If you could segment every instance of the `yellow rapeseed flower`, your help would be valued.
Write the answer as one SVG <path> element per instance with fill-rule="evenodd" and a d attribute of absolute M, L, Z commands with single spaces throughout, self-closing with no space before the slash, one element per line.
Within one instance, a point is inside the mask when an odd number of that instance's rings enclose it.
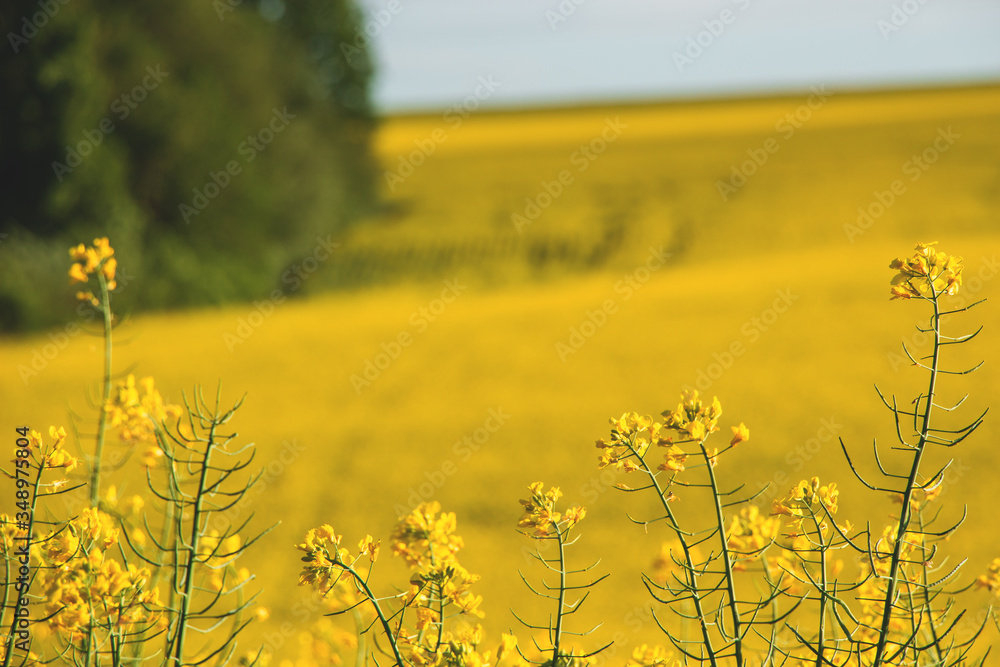
<path fill-rule="evenodd" d="M 81 244 L 69 250 L 70 256 L 74 261 L 69 270 L 70 284 L 85 283 L 89 281 L 89 277 L 99 270 L 107 283 L 107 289 L 113 290 L 117 287 L 115 277 L 117 265 L 117 260 L 113 257 L 114 251 L 107 237 L 94 239 L 94 245 L 89 248 Z M 99 305 L 96 298 L 89 292 L 77 292 L 77 298 L 83 301 L 87 301 Z"/>
<path fill-rule="evenodd" d="M 599 468 L 610 466 L 625 472 L 631 472 L 641 469 L 632 459 L 641 460 L 652 445 L 664 445 L 669 441 L 662 424 L 654 421 L 651 417 L 633 412 L 623 413 L 620 418 L 612 418 L 610 422 L 612 426 L 610 441 L 598 439 L 595 446 L 603 450 L 599 456 Z"/>
<path fill-rule="evenodd" d="M 359 549 L 361 554 L 368 554 L 370 560 L 374 563 L 378 556 L 380 548 L 380 540 L 375 540 L 369 535 L 366 536 L 359 544 Z"/>
<path fill-rule="evenodd" d="M 690 439 L 699 441 L 703 440 L 710 434 L 718 430 L 717 423 L 722 413 L 721 405 L 717 397 L 713 397 L 712 403 L 705 405 L 700 398 L 698 391 L 693 389 L 682 392 L 681 401 L 674 411 L 664 411 L 663 415 L 666 419 L 665 424 L 666 428 L 674 430 L 685 435 Z"/>
<path fill-rule="evenodd" d="M 928 298 L 933 299 L 942 294 L 951 295 L 957 294 L 962 281 L 962 258 L 934 250 L 935 242 L 917 244 L 915 253 L 912 257 L 894 259 L 888 267 L 898 272 L 891 280 L 890 299 Z"/>
<path fill-rule="evenodd" d="M 735 446 L 750 439 L 750 434 L 749 430 L 744 423 L 741 422 L 738 426 L 731 427 L 734 435 L 729 445 L 735 447 Z"/>
<path fill-rule="evenodd" d="M 497 660 L 498 662 L 504 658 L 508 654 L 516 650 L 518 643 L 516 636 L 511 634 L 503 633 L 501 635 L 501 645 L 497 652 Z"/>
<path fill-rule="evenodd" d="M 519 501 L 525 510 L 518 522 L 518 528 L 533 529 L 532 535 L 539 537 L 545 537 L 559 532 L 559 525 L 562 518 L 561 514 L 555 511 L 555 503 L 563 495 L 559 487 L 553 487 L 545 491 L 543 482 L 536 482 L 527 486 L 531 494 L 529 499 Z"/>

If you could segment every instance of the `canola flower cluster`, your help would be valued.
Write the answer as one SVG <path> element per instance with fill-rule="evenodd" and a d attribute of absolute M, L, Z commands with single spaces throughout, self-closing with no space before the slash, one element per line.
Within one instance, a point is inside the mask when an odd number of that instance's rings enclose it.
<path fill-rule="evenodd" d="M 403 559 L 411 568 L 410 589 L 406 604 L 418 606 L 418 626 L 430 624 L 441 625 L 443 616 L 441 610 L 451 604 L 461 614 L 480 618 L 484 615 L 480 608 L 482 597 L 471 592 L 471 586 L 480 580 L 479 575 L 469 573 L 458 561 L 457 553 L 464 545 L 462 538 L 456 534 L 457 522 L 454 512 L 441 512 L 440 504 L 435 501 L 421 504 L 398 522 L 391 533 L 392 551 Z"/>
<path fill-rule="evenodd" d="M 891 280 L 890 299 L 907 299 L 914 298 L 931 299 L 943 294 L 951 296 L 957 294 L 962 281 L 962 258 L 938 251 L 933 248 L 937 242 L 916 244 L 916 253 L 911 257 L 894 259 L 888 267 L 899 272 Z"/>
<path fill-rule="evenodd" d="M 121 563 L 114 555 L 119 551 L 121 530 L 117 519 L 96 508 L 87 508 L 72 520 L 54 523 L 51 529 L 32 540 L 28 555 L 32 570 L 37 573 L 33 583 L 40 592 L 35 628 L 42 637 L 56 636 L 78 651 L 90 651 L 95 654 L 109 653 L 122 643 L 156 625 L 162 617 L 158 590 L 151 582 L 149 569 Z M 47 471 L 71 472 L 80 462 L 65 449 L 66 431 L 61 427 L 49 427 L 49 444 L 38 431 L 29 432 L 27 449 L 41 489 L 52 495 L 67 485 L 65 477 L 42 483 L 42 475 Z M 4 554 L 11 560 L 15 551 L 15 540 L 23 540 L 16 522 L 4 514 L 1 518 Z M 29 654 L 29 661 L 38 659 L 37 655 Z"/>
<path fill-rule="evenodd" d="M 75 469 L 79 464 L 79 460 L 68 452 L 65 448 L 67 435 L 64 427 L 50 426 L 48 435 L 54 440 L 48 448 L 44 446 L 41 433 L 32 430 L 28 437 L 28 450 L 35 459 L 37 465 L 45 469 L 61 468 L 67 473 Z M 56 486 L 61 486 L 65 484 L 64 480 Z"/>
<path fill-rule="evenodd" d="M 389 619 L 396 618 L 392 634 L 397 649 L 408 664 L 426 667 L 469 665 L 476 667 L 487 667 L 510 653 L 517 643 L 513 636 L 505 635 L 497 651 L 481 650 L 482 629 L 479 624 L 451 628 L 446 620 L 455 615 L 471 619 L 482 618 L 482 598 L 471 590 L 480 577 L 462 566 L 457 556 L 465 541 L 456 533 L 457 523 L 454 513 L 442 512 L 439 503 L 427 501 L 399 520 L 390 535 L 391 552 L 402 559 L 411 569 L 409 590 L 395 597 L 400 609 L 389 615 L 368 585 L 368 578 L 380 552 L 380 543 L 368 535 L 359 542 L 357 555 L 340 546 L 343 538 L 328 525 L 309 530 L 298 549 L 305 553 L 299 584 L 311 586 L 325 595 L 332 594 L 336 600 L 334 612 L 367 606 L 369 615 L 373 609 L 388 627 Z M 335 637 L 336 651 L 350 650 L 356 643 L 347 642 Z M 404 617 L 407 611 L 412 611 L 412 626 L 407 624 Z M 323 634 L 318 627 L 310 636 Z M 320 642 L 326 651 L 331 642 Z"/>
<path fill-rule="evenodd" d="M 525 529 L 531 536 L 541 538 L 563 534 L 576 525 L 586 516 L 586 509 L 580 505 L 569 508 L 563 513 L 555 511 L 555 504 L 563 495 L 559 487 L 553 487 L 546 491 L 543 482 L 536 482 L 529 485 L 530 498 L 519 501 L 523 508 L 523 513 L 517 524 L 518 528 Z"/>
<path fill-rule="evenodd" d="M 44 591 L 45 611 L 49 628 L 59 633 L 79 650 L 85 650 L 83 643 L 88 636 L 115 635 L 123 638 L 153 626 L 161 616 L 158 589 L 150 586 L 150 570 L 132 565 L 123 565 L 110 556 L 118 546 L 120 533 L 113 518 L 93 507 L 43 539 L 35 554 L 39 569 L 39 588 Z"/>
<path fill-rule="evenodd" d="M 117 261 L 114 257 L 114 250 L 111 246 L 108 237 L 94 239 L 93 246 L 87 247 L 83 244 L 70 249 L 69 253 L 74 262 L 69 270 L 70 284 L 83 283 L 89 282 L 89 277 L 98 273 L 105 283 L 105 289 L 109 291 L 114 290 L 117 285 L 115 278 L 117 266 Z M 94 307 L 100 307 L 101 301 L 90 291 L 79 291 L 76 295 L 78 300 L 91 303 Z"/>
<path fill-rule="evenodd" d="M 610 467 L 628 473 L 640 471 L 651 473 L 645 457 L 652 446 L 663 448 L 663 460 L 655 469 L 673 474 L 685 471 L 691 453 L 684 450 L 680 445 L 697 443 L 706 455 L 711 466 L 717 465 L 719 456 L 749 439 L 750 431 L 744 423 L 732 427 L 733 436 L 728 446 L 721 451 L 716 448 L 710 453 L 703 447 L 707 437 L 719 431 L 718 422 L 722 414 L 722 407 L 716 396 L 707 404 L 702 401 L 697 390 L 689 390 L 682 393 L 680 402 L 674 411 L 663 411 L 664 422 L 658 422 L 649 416 L 631 412 L 624 413 L 620 418 L 612 418 L 610 440 L 598 439 L 596 443 L 597 448 L 602 450 L 598 458 L 598 468 Z M 628 489 L 627 485 L 617 484 L 619 488 Z"/>

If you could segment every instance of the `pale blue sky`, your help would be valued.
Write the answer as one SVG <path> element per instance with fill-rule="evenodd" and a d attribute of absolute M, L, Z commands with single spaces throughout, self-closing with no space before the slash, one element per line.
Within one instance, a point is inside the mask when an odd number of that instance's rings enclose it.
<path fill-rule="evenodd" d="M 378 70 L 374 85 L 374 99 L 379 111 L 442 110 L 476 92 L 479 77 L 491 78 L 500 85 L 483 103 L 484 108 L 626 99 L 650 99 L 800 91 L 821 83 L 836 89 L 918 85 L 951 82 L 1000 80 L 1000 0 L 676 0 L 660 2 L 637 0 L 397 0 L 398 14 L 389 13 L 390 0 L 360 0 L 368 21 L 381 9 L 390 18 L 384 27 L 369 23 Z M 689 62 L 678 61 L 689 41 L 702 33 L 703 51 Z M 728 25 L 714 22 L 717 36 L 709 34 L 705 24 L 726 18 Z M 559 15 L 559 6 L 576 8 Z"/>

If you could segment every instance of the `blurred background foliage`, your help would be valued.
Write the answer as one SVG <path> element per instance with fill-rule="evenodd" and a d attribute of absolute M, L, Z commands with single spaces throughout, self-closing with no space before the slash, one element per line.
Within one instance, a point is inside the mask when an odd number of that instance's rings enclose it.
<path fill-rule="evenodd" d="M 358 11 L 349 0 L 236 0 L 114 3 L 106 0 L 12 0 L 0 6 L 0 33 L 9 41 L 0 52 L 0 178 L 0 329 L 10 331 L 47 327 L 71 315 L 73 297 L 64 280 L 67 246 L 107 235 L 123 257 L 120 303 L 133 310 L 254 299 L 272 291 L 293 259 L 309 253 L 320 237 L 340 230 L 371 203 L 373 176 L 369 145 L 373 123 L 368 91 L 372 63 L 363 45 L 341 49 L 355 40 Z M 259 152 L 248 141 L 284 111 L 294 118 Z M 224 186 L 213 199 L 199 200 L 213 176 Z M 236 161 L 241 171 L 226 182 L 226 165 Z"/>

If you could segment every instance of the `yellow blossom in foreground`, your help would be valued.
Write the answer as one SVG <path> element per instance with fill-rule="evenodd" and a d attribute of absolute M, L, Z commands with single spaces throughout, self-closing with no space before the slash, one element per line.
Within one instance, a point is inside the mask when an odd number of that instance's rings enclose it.
<path fill-rule="evenodd" d="M 685 470 L 685 465 L 688 455 L 678 447 L 671 444 L 667 446 L 667 450 L 664 455 L 664 461 L 658 466 L 658 470 L 673 472 L 680 472 Z"/>
<path fill-rule="evenodd" d="M 380 548 L 380 540 L 375 540 L 368 534 L 359 544 L 359 549 L 361 554 L 367 554 L 372 562 L 374 563 L 378 556 Z"/>
<path fill-rule="evenodd" d="M 92 247 L 87 247 L 81 244 L 69 250 L 69 254 L 74 261 L 69 270 L 70 284 L 89 282 L 89 276 L 99 271 L 106 281 L 108 290 L 114 290 L 116 286 L 115 275 L 118 261 L 113 257 L 114 252 L 107 237 L 95 239 Z M 77 292 L 77 298 L 82 301 L 87 301 L 99 306 L 96 298 L 89 292 Z"/>
<path fill-rule="evenodd" d="M 510 654 L 516 650 L 518 643 L 516 636 L 511 634 L 503 633 L 501 635 L 501 645 L 497 652 L 497 661 L 503 660 L 506 655 Z"/>
<path fill-rule="evenodd" d="M 432 607 L 439 612 L 437 605 L 454 606 L 459 614 L 480 617 L 484 615 L 480 608 L 483 598 L 469 590 L 481 577 L 466 570 L 457 560 L 457 553 L 464 543 L 461 537 L 455 534 L 457 523 L 454 513 L 442 513 L 438 502 L 422 503 L 398 521 L 391 534 L 393 554 L 402 557 L 412 570 L 410 591 L 406 594 L 405 605 L 417 607 L 421 625 L 441 623 L 441 619 L 418 610 Z M 361 544 L 363 550 L 371 551 L 371 537 L 366 537 Z M 416 653 L 422 656 L 428 647 L 421 647 Z"/>
<path fill-rule="evenodd" d="M 581 521 L 586 515 L 586 508 L 579 506 L 575 506 L 566 510 L 564 514 L 564 519 L 567 523 L 568 526 L 572 527 Z"/>
<path fill-rule="evenodd" d="M 544 537 L 556 534 L 568 529 L 580 521 L 585 516 L 585 507 L 573 507 L 567 510 L 565 517 L 555 510 L 555 504 L 562 495 L 561 491 L 557 486 L 545 491 L 543 482 L 534 482 L 528 488 L 532 496 L 528 499 L 519 501 L 525 510 L 518 523 L 518 528 L 533 529 L 530 534 L 536 537 Z"/>
<path fill-rule="evenodd" d="M 839 492 L 836 483 L 821 485 L 818 477 L 814 477 L 809 480 L 803 480 L 792 489 L 785 499 L 772 501 L 772 514 L 786 515 L 798 520 L 815 514 L 820 517 L 824 516 L 823 507 L 832 514 L 836 513 L 838 508 Z"/>
<path fill-rule="evenodd" d="M 305 564 L 299 578 L 299 585 L 313 585 L 316 589 L 324 592 L 328 591 L 339 582 L 344 573 L 343 566 L 345 562 L 341 556 L 348 556 L 346 549 L 338 549 L 342 538 L 336 535 L 331 525 L 325 524 L 318 528 L 311 529 L 306 533 L 304 542 L 295 547 L 306 553 L 301 559 Z"/>
<path fill-rule="evenodd" d="M 937 242 L 917 243 L 915 253 L 912 257 L 894 259 L 888 267 L 898 272 L 891 280 L 890 299 L 933 298 L 941 294 L 952 295 L 957 294 L 962 281 L 962 258 L 935 251 L 933 247 Z"/>
<path fill-rule="evenodd" d="M 659 445 L 665 438 L 665 434 L 662 430 L 662 424 L 654 421 L 651 417 L 633 412 L 627 412 L 617 419 L 613 418 L 610 421 L 612 427 L 610 443 L 599 439 L 596 447 L 606 450 L 599 457 L 600 467 L 612 465 L 617 469 L 630 472 L 639 468 L 629 458 L 634 457 L 642 458 L 652 445 Z"/>
<path fill-rule="evenodd" d="M 713 397 L 712 402 L 707 405 L 703 404 L 697 390 L 687 390 L 681 393 L 681 401 L 674 411 L 665 411 L 662 415 L 666 418 L 665 426 L 687 436 L 691 440 L 703 440 L 710 434 L 718 430 L 717 422 L 723 412 L 717 397 Z"/>
<path fill-rule="evenodd" d="M 744 423 L 741 422 L 738 426 L 731 427 L 734 435 L 729 445 L 735 447 L 735 446 L 750 439 L 750 434 L 749 430 Z"/>
<path fill-rule="evenodd" d="M 67 437 L 65 428 L 61 427 L 50 426 L 48 433 L 53 442 L 48 446 L 44 446 L 41 434 L 33 430 L 29 435 L 29 449 L 35 453 L 36 459 L 44 468 L 49 469 L 61 468 L 68 472 L 76 468 L 79 463 L 77 458 L 71 455 L 64 448 Z"/>
<path fill-rule="evenodd" d="M 489 667 L 495 664 L 490 651 L 479 651 L 478 647 L 482 640 L 482 627 L 478 626 L 463 629 L 457 633 L 443 632 L 440 644 L 437 643 L 437 637 L 431 633 L 416 636 L 412 639 L 401 638 L 404 655 L 410 663 L 417 666 L 466 667 Z"/>
<path fill-rule="evenodd" d="M 40 563 L 38 578 L 40 589 L 44 591 L 46 627 L 64 636 L 69 641 L 78 644 L 98 627 L 108 632 L 131 632 L 130 628 L 148 628 L 157 618 L 159 605 L 158 590 L 149 586 L 150 571 L 131 565 L 125 566 L 110 556 L 116 552 L 119 530 L 111 517 L 95 508 L 83 510 L 80 516 L 55 531 L 43 540 L 37 553 Z"/>

